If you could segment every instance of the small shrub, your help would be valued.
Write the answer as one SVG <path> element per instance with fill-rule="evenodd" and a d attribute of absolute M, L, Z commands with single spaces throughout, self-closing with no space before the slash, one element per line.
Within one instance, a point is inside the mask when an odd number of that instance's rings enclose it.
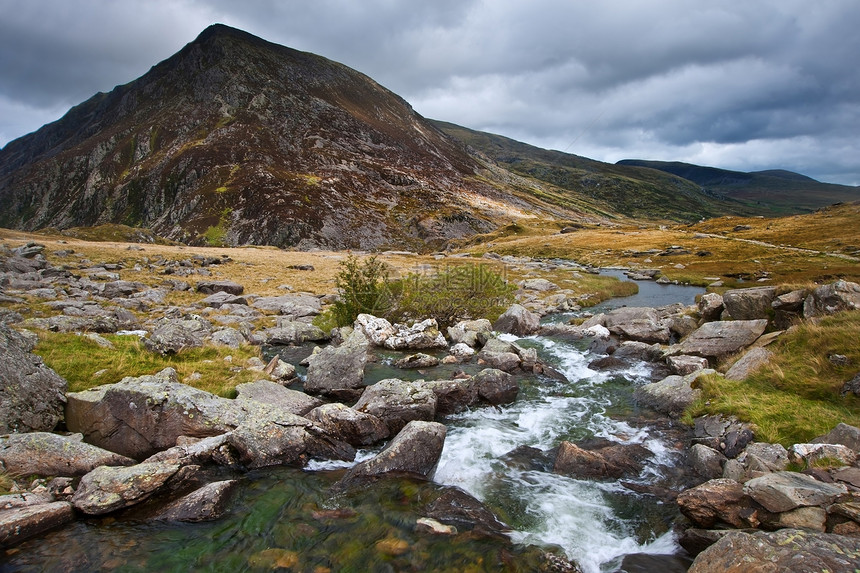
<path fill-rule="evenodd" d="M 377 316 L 385 316 L 390 311 L 393 305 L 393 297 L 388 266 L 375 256 L 368 257 L 363 262 L 353 255 L 349 255 L 346 260 L 340 263 L 340 270 L 335 278 L 336 286 L 339 291 L 339 300 L 334 303 L 331 310 L 332 321 L 338 326 L 351 326 L 359 314 L 365 313 Z"/>

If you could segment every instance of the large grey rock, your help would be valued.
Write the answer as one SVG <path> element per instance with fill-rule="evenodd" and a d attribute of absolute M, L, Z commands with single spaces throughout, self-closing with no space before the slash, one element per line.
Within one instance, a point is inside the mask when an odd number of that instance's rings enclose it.
<path fill-rule="evenodd" d="M 177 440 L 177 445 L 157 453 L 144 460 L 144 462 L 160 462 L 177 463 L 183 466 L 195 465 L 200 466 L 215 464 L 223 466 L 235 466 L 239 464 L 238 455 L 230 444 L 231 433 L 227 433 L 200 439 L 182 437 Z"/>
<path fill-rule="evenodd" d="M 839 423 L 832 431 L 825 435 L 812 439 L 813 443 L 840 444 L 847 446 L 860 455 L 860 428 L 843 423 Z"/>
<path fill-rule="evenodd" d="M 9 547 L 29 538 L 43 533 L 49 530 L 73 521 L 75 517 L 73 505 L 65 500 L 55 502 L 38 504 L 9 509 L 0 511 L 0 548 Z"/>
<path fill-rule="evenodd" d="M 477 393 L 479 399 L 483 400 L 493 405 L 499 405 L 515 401 L 519 391 L 519 387 L 514 377 L 507 373 L 497 369 L 485 368 L 472 377 L 471 385 Z"/>
<path fill-rule="evenodd" d="M 392 434 L 396 434 L 409 422 L 415 420 L 429 421 L 434 419 L 436 411 L 436 396 L 434 392 L 418 383 L 409 382 L 398 379 L 386 379 L 368 387 L 354 406 L 355 410 L 373 415 L 382 420 L 387 426 Z"/>
<path fill-rule="evenodd" d="M 208 307 L 215 308 L 220 308 L 225 305 L 247 305 L 248 303 L 247 299 L 243 297 L 223 291 L 218 291 L 203 299 L 200 303 Z"/>
<path fill-rule="evenodd" d="M 671 336 L 669 329 L 659 319 L 658 312 L 654 308 L 640 307 L 624 307 L 615 309 L 607 313 L 603 323 L 610 332 L 626 339 L 650 343 L 668 343 Z"/>
<path fill-rule="evenodd" d="M 374 457 L 358 464 L 349 470 L 342 480 L 346 484 L 358 478 L 377 477 L 393 473 L 414 475 L 426 478 L 430 478 L 437 465 L 443 449 L 446 433 L 445 426 L 436 422 L 418 421 L 410 421 L 395 437 L 384 450 Z"/>
<path fill-rule="evenodd" d="M 447 348 L 448 344 L 441 332 L 435 319 L 427 319 L 409 326 L 402 324 L 391 324 L 385 319 L 366 314 L 360 314 L 354 324 L 355 329 L 361 331 L 376 346 L 384 347 L 393 350 L 417 350 L 435 348 Z"/>
<path fill-rule="evenodd" d="M 478 393 L 472 378 L 464 379 L 419 381 L 415 383 L 432 391 L 436 396 L 436 414 L 442 416 L 461 412 L 467 409 L 478 401 Z"/>
<path fill-rule="evenodd" d="M 763 333 L 767 325 L 767 319 L 745 321 L 721 321 L 705 323 L 680 343 L 670 348 L 669 354 L 674 355 L 685 354 L 705 357 L 715 361 L 749 346 Z"/>
<path fill-rule="evenodd" d="M 369 344 L 367 338 L 358 330 L 354 330 L 341 345 L 324 347 L 319 353 L 311 356 L 304 387 L 306 392 L 321 394 L 337 400 L 354 401 L 364 392 L 364 369 L 367 362 L 367 356 Z"/>
<path fill-rule="evenodd" d="M 226 328 L 221 328 L 212 333 L 210 338 L 213 343 L 230 347 L 235 349 L 248 342 L 245 336 L 237 329 L 230 327 L 224 327 Z"/>
<path fill-rule="evenodd" d="M 772 473 L 750 480 L 744 484 L 744 492 L 769 511 L 774 512 L 785 512 L 799 507 L 827 505 L 831 503 L 839 496 L 847 493 L 847 488 L 841 484 L 830 484 L 818 481 L 810 476 L 794 472 L 781 471 Z"/>
<path fill-rule="evenodd" d="M 155 375 L 125 378 L 118 383 L 100 386 L 77 393 L 69 393 L 66 411 L 66 425 L 70 431 L 82 433 L 87 442 L 135 459 L 143 459 L 158 451 L 174 446 L 178 436 L 206 437 L 228 432 L 238 424 L 240 418 L 232 400 L 221 398 L 178 382 L 174 369 L 168 368 Z"/>
<path fill-rule="evenodd" d="M 842 280 L 818 287 L 808 296 L 804 303 L 803 314 L 805 318 L 826 315 L 846 310 L 855 310 L 860 309 L 860 284 Z"/>
<path fill-rule="evenodd" d="M 289 389 L 279 384 L 265 380 L 260 380 L 252 383 L 241 384 L 236 387 L 237 395 L 237 401 L 241 402 L 250 400 L 267 404 L 281 408 L 288 412 L 299 416 L 303 416 L 315 408 L 323 404 L 321 400 L 298 391 Z"/>
<path fill-rule="evenodd" d="M 164 486 L 168 479 L 172 477 L 180 468 L 179 464 L 155 462 L 138 464 L 130 467 L 117 467 L 99 466 L 84 476 L 71 500 L 77 510 L 90 515 L 101 515 L 140 503 Z"/>
<path fill-rule="evenodd" d="M 709 363 L 707 359 L 703 357 L 684 355 L 668 356 L 666 362 L 670 369 L 674 374 L 683 376 L 707 368 Z"/>
<path fill-rule="evenodd" d="M 703 321 L 708 322 L 713 321 L 718 319 L 724 309 L 724 305 L 722 296 L 716 293 L 706 293 L 702 295 L 697 304 L 698 309 Z"/>
<path fill-rule="evenodd" d="M 681 513 L 699 527 L 710 528 L 723 524 L 738 528 L 749 526 L 748 518 L 749 512 L 745 511 L 752 507 L 752 499 L 745 493 L 743 485 L 731 479 L 720 478 L 709 481 L 680 493 L 677 498 L 677 503 Z"/>
<path fill-rule="evenodd" d="M 290 317 L 294 320 L 318 315 L 321 311 L 322 306 L 320 300 L 315 296 L 304 294 L 289 294 L 275 297 L 260 297 L 251 302 L 251 306 L 260 310 L 269 312 L 273 312 Z"/>
<path fill-rule="evenodd" d="M 727 460 L 726 456 L 714 449 L 702 444 L 694 444 L 690 449 L 688 455 L 690 463 L 694 470 L 703 478 L 707 480 L 716 479 L 723 476 L 723 467 Z"/>
<path fill-rule="evenodd" d="M 698 555 L 689 569 L 689 573 L 776 573 L 781 572 L 804 573 L 817 573 L 825 571 L 846 573 L 855 571 L 860 560 L 860 538 L 794 529 L 782 529 L 774 532 L 730 532 Z"/>
<path fill-rule="evenodd" d="M 206 337 L 212 333 L 212 326 L 205 319 L 195 316 L 181 319 L 165 319 L 154 329 L 150 337 L 144 341 L 145 345 L 149 350 L 163 354 L 175 354 L 185 348 L 202 347 Z"/>
<path fill-rule="evenodd" d="M 701 390 L 692 387 L 692 383 L 700 376 L 715 373 L 709 369 L 704 369 L 685 376 L 671 375 L 657 382 L 643 385 L 634 390 L 634 398 L 641 403 L 652 408 L 657 411 L 675 417 L 679 416 L 696 400 L 701 396 Z"/>
<path fill-rule="evenodd" d="M 463 343 L 473 348 L 481 346 L 492 336 L 492 325 L 488 319 L 478 319 L 476 320 L 461 321 L 451 327 L 449 327 L 447 331 L 449 339 L 454 343 Z"/>
<path fill-rule="evenodd" d="M 353 409 L 339 403 L 322 404 L 309 412 L 306 417 L 317 425 L 328 435 L 357 447 L 372 445 L 388 437 L 390 433 L 387 425 L 379 418 L 373 415 Z"/>
<path fill-rule="evenodd" d="M 734 320 L 744 320 L 769 319 L 773 313 L 772 304 L 776 295 L 776 288 L 769 286 L 729 290 L 722 294 L 725 309 Z"/>
<path fill-rule="evenodd" d="M 192 492 L 173 502 L 162 510 L 156 518 L 169 521 L 196 522 L 212 521 L 220 518 L 225 514 L 230 500 L 238 484 L 237 480 L 227 480 L 210 483 Z"/>
<path fill-rule="evenodd" d="M 748 351 L 737 361 L 733 364 L 725 374 L 725 378 L 731 380 L 744 380 L 764 365 L 771 361 L 774 355 L 770 350 L 762 347 L 754 347 Z"/>
<path fill-rule="evenodd" d="M 207 280 L 205 281 L 199 281 L 196 286 L 197 292 L 204 294 L 211 295 L 218 292 L 224 292 L 236 296 L 241 295 L 244 291 L 244 287 L 241 285 L 232 281 L 226 280 L 217 281 L 211 280 Z"/>
<path fill-rule="evenodd" d="M 31 353 L 32 345 L 26 337 L 11 329 L 6 324 L 0 324 L 0 434 L 12 432 L 51 431 L 63 417 L 67 382 L 54 371 L 43 363 L 41 358 Z"/>
<path fill-rule="evenodd" d="M 282 322 L 278 327 L 267 329 L 264 333 L 266 340 L 266 344 L 273 345 L 297 345 L 314 340 L 314 342 L 328 340 L 329 337 L 318 327 L 314 325 L 299 321 Z"/>
<path fill-rule="evenodd" d="M 531 312 L 521 305 L 517 304 L 513 304 L 494 322 L 493 327 L 496 331 L 513 334 L 519 336 L 526 336 L 536 333 L 540 326 L 540 316 Z"/>
<path fill-rule="evenodd" d="M 12 434 L 0 437 L 0 463 L 9 472 L 14 475 L 65 476 L 81 476 L 100 466 L 127 466 L 136 463 L 133 459 L 108 451 L 82 441 L 83 436 L 79 434 L 67 436 L 43 432 L 34 432 L 23 434 Z"/>
<path fill-rule="evenodd" d="M 144 283 L 121 280 L 104 282 L 100 291 L 100 295 L 110 299 L 124 297 L 128 297 L 136 293 L 148 289 Z"/>
<path fill-rule="evenodd" d="M 831 465 L 849 466 L 854 465 L 858 458 L 857 452 L 846 446 L 841 444 L 811 443 L 805 444 L 795 444 L 790 447 L 788 451 L 789 460 L 804 467 L 811 467 L 816 465 L 816 462 L 823 461 Z"/>

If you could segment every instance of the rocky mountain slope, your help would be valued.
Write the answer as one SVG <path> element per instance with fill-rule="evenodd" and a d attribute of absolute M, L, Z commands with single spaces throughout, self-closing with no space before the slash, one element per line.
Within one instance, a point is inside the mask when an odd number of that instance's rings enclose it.
<path fill-rule="evenodd" d="M 414 111 L 405 101 L 358 72 L 321 57 L 280 46 L 220 24 L 206 29 L 197 39 L 135 81 L 97 95 L 70 110 L 63 118 L 7 145 L 0 153 L 0 226 L 29 230 L 46 227 L 88 226 L 111 222 L 150 228 L 171 239 L 202 244 L 260 244 L 332 248 L 430 245 L 495 227 L 492 221 L 528 216 L 541 205 L 506 194 L 474 177 L 481 165 Z"/>

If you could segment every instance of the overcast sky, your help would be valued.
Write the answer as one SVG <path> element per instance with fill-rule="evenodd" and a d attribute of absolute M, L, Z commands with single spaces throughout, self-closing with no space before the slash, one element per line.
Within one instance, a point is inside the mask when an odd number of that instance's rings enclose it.
<path fill-rule="evenodd" d="M 860 186 L 860 0 L 389 0 L 0 0 L 0 146 L 62 116 L 71 107 L 96 93 L 133 80 L 195 38 L 209 24 L 221 22 L 284 45 L 322 55 L 359 70 L 406 99 L 422 115 L 496 133 L 536 145 L 610 162 L 625 158 L 683 161 L 745 171 L 781 168 L 800 172 L 824 181 Z"/>

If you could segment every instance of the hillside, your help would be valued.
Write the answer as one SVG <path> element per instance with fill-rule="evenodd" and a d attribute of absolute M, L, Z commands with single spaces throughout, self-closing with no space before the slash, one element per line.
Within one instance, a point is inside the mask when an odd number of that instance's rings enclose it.
<path fill-rule="evenodd" d="M 358 72 L 321 57 L 280 46 L 224 25 L 213 25 L 175 55 L 157 65 L 139 79 L 97 95 L 70 110 L 63 118 L 0 149 L 0 226 L 29 230 L 47 227 L 64 228 L 114 223 L 147 227 L 166 238 L 198 244 L 267 244 L 279 246 L 350 248 L 434 246 L 449 239 L 495 228 L 494 220 L 530 217 L 543 206 L 506 194 L 474 177 L 481 165 L 409 107 L 405 101 Z"/>
<path fill-rule="evenodd" d="M 745 214 L 779 215 L 811 212 L 818 208 L 836 203 L 860 200 L 860 188 L 820 182 L 800 174 L 783 170 L 770 170 L 754 172 L 740 172 L 679 162 L 669 162 L 638 160 L 621 160 L 617 166 L 646 167 L 682 177 L 700 186 L 708 194 L 741 202 L 745 207 Z"/>
<path fill-rule="evenodd" d="M 522 176 L 536 179 L 554 187 L 558 193 L 568 201 L 602 208 L 607 213 L 617 213 L 629 217 L 647 219 L 665 219 L 688 222 L 726 214 L 744 213 L 744 206 L 735 201 L 705 194 L 699 185 L 678 176 L 635 166 L 615 165 L 561 152 L 542 149 L 498 135 L 477 131 L 442 121 L 433 121 L 437 127 L 449 135 L 465 143 L 472 151 L 493 161 Z M 559 203 L 565 199 L 554 199 Z"/>

